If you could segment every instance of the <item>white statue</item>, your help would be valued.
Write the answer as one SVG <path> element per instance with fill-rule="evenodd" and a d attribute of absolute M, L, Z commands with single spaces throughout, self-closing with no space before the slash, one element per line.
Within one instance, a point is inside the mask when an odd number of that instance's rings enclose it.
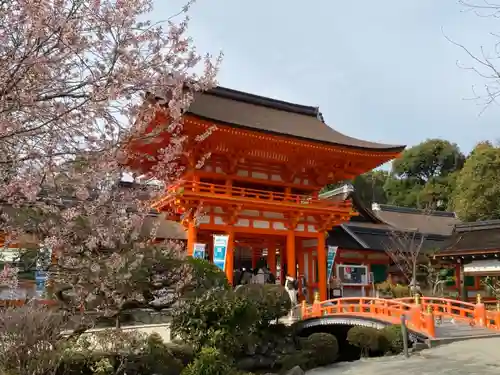
<path fill-rule="evenodd" d="M 298 284 L 296 279 L 290 276 L 286 276 L 285 283 L 285 289 L 287 292 L 291 301 L 291 306 L 292 308 L 290 312 L 290 318 L 293 318 L 293 313 L 295 308 L 298 303 Z"/>

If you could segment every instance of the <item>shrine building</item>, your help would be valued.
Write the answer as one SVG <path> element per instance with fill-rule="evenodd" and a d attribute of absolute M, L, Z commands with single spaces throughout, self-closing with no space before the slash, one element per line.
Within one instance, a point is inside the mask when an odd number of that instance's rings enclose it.
<path fill-rule="evenodd" d="M 449 275 L 455 277 L 455 284 L 453 287 L 462 300 L 474 301 L 477 294 L 482 294 L 485 301 L 497 301 L 497 296 L 483 284 L 484 279 L 489 277 L 498 278 L 500 275 L 500 220 L 487 220 L 489 221 L 470 222 L 462 223 L 455 225 L 451 238 L 436 256 L 443 264 L 447 264 L 451 267 Z"/>
<path fill-rule="evenodd" d="M 290 276 L 305 275 L 320 293 L 321 300 L 327 299 L 326 235 L 334 226 L 348 222 L 353 214 L 351 201 L 319 199 L 319 192 L 325 185 L 340 181 L 350 180 L 387 162 L 401 154 L 404 146 L 380 144 L 353 138 L 339 133 L 326 124 L 318 108 L 295 104 L 220 87 L 198 94 L 184 117 L 183 132 L 191 141 L 215 125 L 212 134 L 200 142 L 187 142 L 184 161 L 185 172 L 175 190 L 154 206 L 159 211 L 172 211 L 185 213 L 177 218 L 182 221 L 187 233 L 187 253 L 192 256 L 194 243 L 205 243 L 208 249 L 213 248 L 213 234 L 227 234 L 229 238 L 225 270 L 228 280 L 232 283 L 234 269 L 247 264 L 255 265 L 259 259 L 264 259 L 274 274 L 280 269 Z M 152 125 L 166 121 L 166 114 L 159 113 Z M 211 155 L 200 169 L 197 163 L 207 152 Z M 193 214 L 201 205 L 204 213 L 198 220 Z M 150 147 L 161 147 L 160 143 L 150 143 Z"/>
<path fill-rule="evenodd" d="M 349 221 L 336 226 L 330 230 L 327 240 L 327 245 L 337 247 L 333 273 L 342 286 L 342 295 L 346 297 L 365 296 L 374 296 L 374 285 L 383 282 L 389 278 L 395 283 L 407 284 L 408 280 L 389 255 L 394 248 L 403 246 L 421 253 L 422 257 L 422 262 L 426 263 L 425 254 L 432 254 L 448 245 L 455 226 L 460 223 L 454 212 L 440 211 L 429 211 L 383 204 L 373 203 L 369 206 L 361 200 L 352 185 L 345 185 L 339 188 L 320 194 L 320 198 L 339 201 L 349 199 L 352 203 L 355 214 Z M 455 289 L 455 282 L 448 286 Z"/>

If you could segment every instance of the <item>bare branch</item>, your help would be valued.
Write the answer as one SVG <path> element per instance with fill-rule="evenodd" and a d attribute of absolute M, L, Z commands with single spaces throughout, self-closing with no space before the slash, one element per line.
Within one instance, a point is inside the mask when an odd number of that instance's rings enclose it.
<path fill-rule="evenodd" d="M 474 95 L 473 100 L 479 101 L 483 107 L 479 114 L 481 114 L 492 104 L 498 104 L 497 100 L 500 95 L 500 70 L 497 64 L 500 57 L 499 52 L 499 41 L 494 44 L 492 53 L 488 54 L 484 47 L 480 47 L 480 54 L 474 53 L 468 48 L 462 44 L 455 41 L 451 38 L 445 35 L 443 30 L 443 34 L 448 41 L 462 50 L 471 61 L 471 64 L 463 65 L 457 62 L 457 64 L 460 68 L 472 71 L 485 80 L 483 93 L 476 93 L 476 88 L 472 88 Z M 491 2 L 487 0 L 460 0 L 459 3 L 463 6 L 465 10 L 474 12 L 478 17 L 489 17 L 496 18 L 500 17 L 500 3 L 495 2 Z M 492 36 L 498 38 L 498 34 L 491 33 Z"/>

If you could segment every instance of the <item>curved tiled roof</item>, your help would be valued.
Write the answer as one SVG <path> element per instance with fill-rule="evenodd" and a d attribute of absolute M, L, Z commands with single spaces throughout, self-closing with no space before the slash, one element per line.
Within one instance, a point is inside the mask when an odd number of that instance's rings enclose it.
<path fill-rule="evenodd" d="M 429 211 L 418 209 L 379 204 L 373 204 L 372 211 L 379 219 L 386 223 L 394 226 L 399 229 L 412 230 L 417 230 L 426 234 L 435 234 L 439 235 L 450 236 L 454 229 L 455 225 L 462 223 L 454 212 L 444 211 Z"/>
<path fill-rule="evenodd" d="M 476 253 L 486 252 L 500 252 L 500 220 L 487 220 L 489 221 L 471 222 L 458 224 L 456 226 L 451 239 L 449 245 L 440 252 L 440 255 Z"/>
<path fill-rule="evenodd" d="M 353 138 L 336 131 L 325 123 L 318 107 L 305 106 L 268 98 L 222 87 L 217 87 L 209 91 L 195 95 L 195 99 L 187 113 L 206 119 L 233 126 L 245 128 L 251 130 L 277 134 L 321 143 L 382 152 L 401 152 L 406 146 L 382 144 Z"/>
<path fill-rule="evenodd" d="M 393 235 L 399 235 L 405 233 L 416 233 L 414 238 L 411 234 L 406 241 L 417 241 L 424 236 L 423 250 L 435 250 L 444 246 L 449 240 L 455 224 L 460 222 L 452 212 L 433 211 L 429 212 L 422 210 L 386 205 L 373 205 L 374 210 L 364 205 L 352 186 L 349 184 L 322 194 L 320 198 L 336 200 L 340 198 L 351 199 L 360 216 L 352 218 L 350 222 L 342 224 L 331 232 L 339 234 L 341 229 L 355 240 L 361 248 L 386 251 L 394 240 Z M 335 238 L 345 242 L 343 246 L 351 245 L 353 244 L 339 235 Z"/>

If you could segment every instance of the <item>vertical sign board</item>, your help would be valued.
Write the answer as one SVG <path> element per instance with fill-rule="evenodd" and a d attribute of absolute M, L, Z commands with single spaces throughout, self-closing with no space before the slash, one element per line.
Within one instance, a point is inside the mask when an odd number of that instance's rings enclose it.
<path fill-rule="evenodd" d="M 194 245 L 193 254 L 193 258 L 200 259 L 205 259 L 205 251 L 206 245 L 203 243 L 195 243 Z"/>
<path fill-rule="evenodd" d="M 48 278 L 47 270 L 51 264 L 52 250 L 48 248 L 41 247 L 38 252 L 37 256 L 36 265 L 35 279 L 36 287 L 36 295 L 39 299 L 43 296 Z"/>
<path fill-rule="evenodd" d="M 46 271 L 38 270 L 35 273 L 35 278 L 36 288 L 35 290 L 37 298 L 42 298 L 43 294 L 45 290 L 46 283 L 48 278 L 47 273 Z"/>
<path fill-rule="evenodd" d="M 223 271 L 225 271 L 225 267 L 227 251 L 228 242 L 229 236 L 227 235 L 214 235 L 214 248 L 213 261 L 215 265 Z"/>
<path fill-rule="evenodd" d="M 329 281 L 331 277 L 333 269 L 333 266 L 335 259 L 338 247 L 336 246 L 328 246 L 327 261 L 327 281 Z"/>

